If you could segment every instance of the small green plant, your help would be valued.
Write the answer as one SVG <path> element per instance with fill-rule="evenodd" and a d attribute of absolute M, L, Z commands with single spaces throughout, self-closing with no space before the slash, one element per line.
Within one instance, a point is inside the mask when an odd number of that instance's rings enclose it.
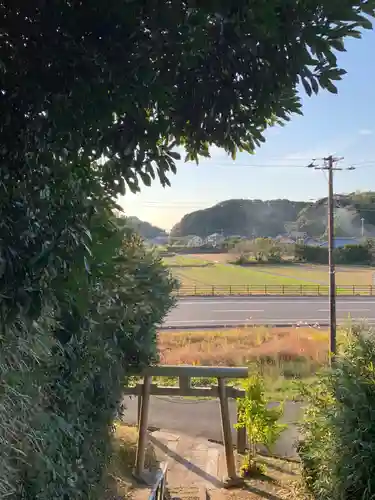
<path fill-rule="evenodd" d="M 234 264 L 239 265 L 245 265 L 249 263 L 249 256 L 242 253 L 242 254 L 238 256 L 238 257 L 234 262 Z"/>
<path fill-rule="evenodd" d="M 268 449 L 274 444 L 286 426 L 278 422 L 283 413 L 283 406 L 279 405 L 271 408 L 265 396 L 265 391 L 263 379 L 259 374 L 252 374 L 245 383 L 245 397 L 238 400 L 238 405 L 239 409 L 238 416 L 238 421 L 235 428 L 246 428 L 248 443 L 248 451 L 247 456 L 241 468 L 241 476 L 246 477 L 256 474 L 262 474 L 265 472 L 264 467 L 256 462 L 257 445 L 262 444 Z"/>

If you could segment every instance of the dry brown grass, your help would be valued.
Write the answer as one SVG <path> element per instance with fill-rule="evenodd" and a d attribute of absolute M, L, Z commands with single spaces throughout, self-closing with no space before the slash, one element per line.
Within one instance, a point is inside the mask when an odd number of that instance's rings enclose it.
<path fill-rule="evenodd" d="M 308 327 L 294 328 L 278 328 L 254 327 L 248 328 L 208 331 L 161 332 L 158 339 L 160 359 L 161 364 L 179 365 L 183 364 L 207 366 L 248 366 L 251 371 L 255 370 L 262 375 L 265 383 L 265 391 L 267 398 L 277 401 L 292 400 L 300 400 L 302 396 L 300 382 L 309 385 L 315 383 L 317 371 L 328 363 L 328 331 Z M 192 384 L 196 386 L 211 385 L 215 380 L 208 378 L 197 378 L 192 380 Z M 177 384 L 177 378 L 163 378 L 157 383 L 167 385 Z M 231 380 L 231 384 L 237 385 L 241 384 L 241 380 Z"/>
<path fill-rule="evenodd" d="M 246 480 L 244 485 L 241 489 L 230 490 L 220 489 L 211 491 L 209 495 L 210 500 L 258 500 L 262 499 L 279 500 L 312 500 L 310 496 L 302 489 L 300 475 L 300 464 L 280 459 L 269 457 L 258 457 L 258 461 L 264 464 L 266 471 L 265 475 Z M 237 456 L 238 462 L 238 467 L 240 467 L 242 462 L 242 458 Z"/>
<path fill-rule="evenodd" d="M 308 327 L 292 328 L 282 328 L 251 327 L 238 329 L 171 332 L 160 332 L 158 339 L 160 358 L 160 363 L 177 365 L 181 364 L 200 365 L 217 365 L 236 366 L 245 365 L 252 361 L 268 361 L 272 359 L 282 361 L 298 361 L 302 359 L 314 364 L 321 365 L 327 362 L 328 350 L 328 335 L 326 330 L 316 329 Z"/>
<path fill-rule="evenodd" d="M 193 257 L 205 260 L 205 261 L 216 262 L 224 263 L 227 262 L 233 258 L 233 257 L 234 256 L 229 253 L 217 253 L 209 254 L 204 253 L 200 254 L 188 254 L 192 257 Z"/>
<path fill-rule="evenodd" d="M 123 499 L 128 499 L 132 498 L 134 492 L 139 489 L 139 485 L 132 476 L 132 471 L 135 463 L 137 442 L 137 428 L 120 423 L 116 423 L 112 444 L 112 454 L 107 468 L 105 482 L 105 491 L 103 496 L 103 500 Z M 152 468 L 158 465 L 155 453 L 151 443 L 148 443 L 147 447 L 145 464 L 146 468 Z"/>

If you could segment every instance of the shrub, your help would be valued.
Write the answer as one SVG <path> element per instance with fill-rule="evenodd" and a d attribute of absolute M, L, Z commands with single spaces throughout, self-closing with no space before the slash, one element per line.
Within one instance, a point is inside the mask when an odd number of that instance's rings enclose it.
<path fill-rule="evenodd" d="M 354 245 L 346 245 L 342 248 L 338 248 L 334 250 L 334 257 L 336 262 L 340 264 L 369 264 L 371 260 L 371 255 L 370 248 L 368 245 L 352 244 Z"/>
<path fill-rule="evenodd" d="M 262 472 L 262 469 L 256 461 L 256 455 L 257 445 L 262 444 L 268 448 L 274 444 L 285 426 L 278 423 L 283 411 L 282 406 L 270 408 L 264 394 L 264 386 L 262 378 L 258 374 L 254 374 L 249 377 L 245 384 L 245 397 L 238 399 L 238 406 L 239 408 L 237 428 L 245 428 L 248 441 L 248 451 L 246 459 L 241 469 L 242 475 L 247 476 L 257 472 Z"/>
<path fill-rule="evenodd" d="M 232 263 L 235 265 L 239 265 L 242 266 L 248 264 L 249 264 L 249 257 L 244 254 L 240 254 Z"/>
<path fill-rule="evenodd" d="M 306 485 L 318 500 L 369 499 L 375 498 L 375 340 L 371 331 L 366 328 L 354 327 L 350 333 L 342 352 L 337 358 L 333 369 L 329 372 L 320 375 L 317 386 L 309 390 L 307 394 L 309 404 L 302 427 L 303 439 L 299 447 L 303 468 L 303 474 Z"/>
<path fill-rule="evenodd" d="M 368 264 L 371 260 L 371 249 L 369 245 L 361 245 L 345 245 L 344 247 L 336 248 L 333 251 L 335 262 L 339 264 Z M 328 247 L 311 246 L 298 244 L 295 247 L 295 259 L 299 261 L 324 264 L 328 263 Z"/>
<path fill-rule="evenodd" d="M 156 359 L 156 337 L 155 324 L 159 323 L 172 303 L 169 294 L 174 283 L 156 255 L 146 251 L 139 236 L 126 226 L 120 227 L 111 219 L 110 214 L 102 213 L 92 219 L 91 227 L 92 241 L 88 273 L 78 266 L 71 269 L 70 280 L 62 290 L 59 282 L 54 283 L 60 306 L 54 331 L 56 343 L 51 357 L 41 364 L 41 371 L 49 374 L 45 379 L 43 413 L 36 423 L 43 436 L 43 445 L 39 452 L 32 452 L 29 458 L 31 466 L 24 469 L 25 484 L 30 498 L 49 499 L 67 495 L 71 498 L 96 498 L 109 451 L 111 426 L 119 409 L 125 376 L 137 372 Z"/>
<path fill-rule="evenodd" d="M 234 255 L 238 256 L 234 259 L 233 264 L 244 265 L 251 263 L 250 259 L 252 256 L 255 260 L 252 262 L 260 264 L 265 263 L 281 263 L 283 259 L 283 254 L 286 253 L 286 250 L 269 238 L 259 238 L 252 240 L 242 240 L 235 245 L 232 252 Z"/>
<path fill-rule="evenodd" d="M 86 268 L 81 266 L 79 250 L 74 261 L 63 275 L 55 275 L 50 284 L 49 292 L 54 301 L 43 308 L 42 318 L 30 325 L 27 334 L 34 334 L 33 341 L 21 341 L 21 321 L 12 344 L 9 339 L 1 353 L 5 379 L 1 409 L 2 471 L 7 481 L 0 482 L 2 496 L 12 494 L 19 498 L 45 500 L 53 498 L 95 499 L 99 497 L 103 471 L 110 450 L 111 426 L 120 408 L 124 378 L 156 359 L 155 324 L 159 323 L 172 303 L 169 295 L 174 285 L 168 271 L 154 253 L 146 251 L 139 236 L 124 225 L 120 227 L 112 217 L 110 210 L 103 210 L 91 218 L 89 226 L 91 242 Z"/>
<path fill-rule="evenodd" d="M 268 256 L 268 262 L 271 263 L 281 263 L 283 259 L 282 250 L 282 249 L 279 245 L 275 245 L 270 248 Z"/>
<path fill-rule="evenodd" d="M 312 246 L 300 244 L 295 244 L 295 260 L 299 261 L 324 264 L 328 264 L 328 251 L 326 247 Z"/>

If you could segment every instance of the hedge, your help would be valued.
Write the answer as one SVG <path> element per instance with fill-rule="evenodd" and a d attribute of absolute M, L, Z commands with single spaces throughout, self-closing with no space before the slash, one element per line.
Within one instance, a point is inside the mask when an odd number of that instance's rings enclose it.
<path fill-rule="evenodd" d="M 167 271 L 155 254 L 146 251 L 139 237 L 126 227 L 119 228 L 107 213 L 102 213 L 91 220 L 92 243 L 89 269 L 82 268 L 78 260 L 64 277 L 55 277 L 50 293 L 55 300 L 29 329 L 19 320 L 13 339 L 8 336 L 1 352 L 4 397 L 0 412 L 2 446 L 0 479 L 1 497 L 48 500 L 52 498 L 71 499 L 100 498 L 103 474 L 110 450 L 111 427 L 121 408 L 122 387 L 127 376 L 156 360 L 155 324 L 159 323 L 172 303 L 169 295 L 174 285 Z"/>

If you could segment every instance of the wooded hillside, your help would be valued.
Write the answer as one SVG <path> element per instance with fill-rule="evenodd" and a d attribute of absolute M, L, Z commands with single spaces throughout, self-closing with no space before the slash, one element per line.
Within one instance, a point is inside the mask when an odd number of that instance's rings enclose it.
<path fill-rule="evenodd" d="M 150 239 L 154 238 L 158 236 L 165 236 L 166 232 L 163 229 L 153 225 L 146 221 L 143 221 L 138 218 L 139 217 L 131 216 L 127 218 L 127 222 L 141 237 L 146 239 Z"/>
<path fill-rule="evenodd" d="M 265 236 L 273 237 L 293 230 L 306 232 L 310 236 L 316 238 L 324 237 L 326 232 L 327 208 L 327 199 L 323 198 L 314 203 L 281 199 L 264 201 L 260 200 L 236 199 L 228 200 L 206 209 L 193 212 L 186 215 L 172 228 L 171 235 L 175 237 L 193 235 L 205 237 L 213 233 L 222 233 L 227 236 L 238 235 L 249 237 L 256 236 L 260 237 Z M 375 192 L 370 192 L 335 195 L 335 206 L 336 236 L 360 237 L 362 228 L 362 217 L 364 220 L 364 236 L 375 236 Z"/>

